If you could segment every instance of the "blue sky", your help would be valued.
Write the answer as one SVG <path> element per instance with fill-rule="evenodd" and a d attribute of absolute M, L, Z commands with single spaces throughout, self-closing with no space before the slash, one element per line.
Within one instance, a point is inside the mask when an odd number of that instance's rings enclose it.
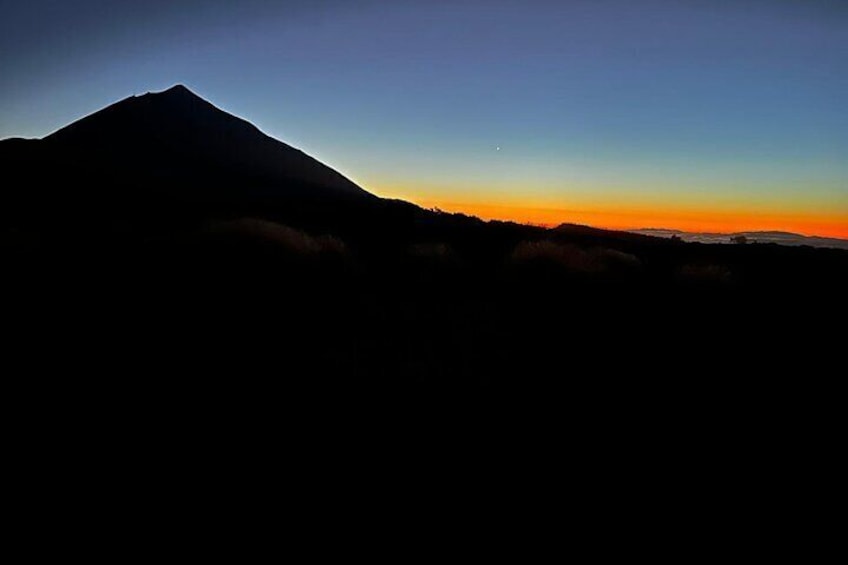
<path fill-rule="evenodd" d="M 0 136 L 39 137 L 120 98 L 183 83 L 220 107 L 254 122 L 267 133 L 308 151 L 376 193 L 429 203 L 496 204 L 566 210 L 638 209 L 724 211 L 738 215 L 805 215 L 839 223 L 848 220 L 848 2 L 820 0 L 694 0 L 492 1 L 280 2 L 245 0 L 240 2 L 0 1 Z"/>

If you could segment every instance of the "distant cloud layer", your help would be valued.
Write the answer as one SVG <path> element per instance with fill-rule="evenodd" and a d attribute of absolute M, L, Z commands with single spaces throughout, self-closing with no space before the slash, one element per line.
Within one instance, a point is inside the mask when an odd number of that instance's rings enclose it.
<path fill-rule="evenodd" d="M 667 238 L 676 236 L 687 242 L 713 243 L 728 244 L 733 243 L 732 238 L 743 236 L 751 243 L 773 243 L 792 246 L 808 245 L 814 247 L 848 249 L 848 240 L 835 238 L 811 237 L 792 233 L 775 231 L 755 232 L 721 233 L 692 233 L 675 230 L 659 229 L 642 229 L 640 230 L 630 230 L 634 233 Z"/>

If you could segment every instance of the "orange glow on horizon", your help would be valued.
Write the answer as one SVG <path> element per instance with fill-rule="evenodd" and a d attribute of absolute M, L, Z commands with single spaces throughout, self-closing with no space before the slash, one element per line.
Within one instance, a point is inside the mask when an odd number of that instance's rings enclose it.
<path fill-rule="evenodd" d="M 764 212 L 759 213 L 725 210 L 705 211 L 686 209 L 619 209 L 615 208 L 581 209 L 577 210 L 508 204 L 461 203 L 420 199 L 413 199 L 420 205 L 427 207 L 436 207 L 447 212 L 460 212 L 487 220 L 492 219 L 539 225 L 550 227 L 565 223 L 583 224 L 601 228 L 623 230 L 646 228 L 675 229 L 690 232 L 706 232 L 725 233 L 747 231 L 785 231 L 805 235 L 848 239 L 848 213 L 835 213 L 829 214 Z"/>

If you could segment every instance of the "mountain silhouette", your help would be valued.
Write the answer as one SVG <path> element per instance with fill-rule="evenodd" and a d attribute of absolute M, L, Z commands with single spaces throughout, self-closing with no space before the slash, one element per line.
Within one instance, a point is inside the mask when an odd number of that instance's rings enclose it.
<path fill-rule="evenodd" d="M 177 85 L 163 92 L 128 98 L 59 130 L 45 139 L 48 144 L 108 157 L 123 166 L 145 172 L 158 182 L 203 183 L 218 184 L 222 181 L 239 179 L 247 189 L 270 188 L 306 189 L 362 196 L 371 196 L 347 178 L 302 152 L 264 134 L 248 122 L 222 111 L 181 85 Z"/>
<path fill-rule="evenodd" d="M 246 121 L 220 110 L 180 84 L 162 92 L 129 97 L 67 126 L 40 140 L 9 139 L 0 142 L 0 163 L 10 178 L 16 179 L 15 188 L 1 195 L 7 221 L 10 215 L 31 219 L 36 216 L 54 223 L 73 216 L 77 224 L 81 217 L 130 216 L 132 221 L 183 215 L 188 211 L 202 216 L 214 211 L 238 216 L 260 209 L 272 215 L 273 209 L 309 206 L 367 206 L 380 200 L 341 174 L 299 150 L 270 137 Z"/>

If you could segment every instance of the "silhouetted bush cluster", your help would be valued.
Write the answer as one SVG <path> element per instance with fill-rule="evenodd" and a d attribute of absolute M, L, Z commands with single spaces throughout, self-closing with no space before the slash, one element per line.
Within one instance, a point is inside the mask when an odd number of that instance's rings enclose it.
<path fill-rule="evenodd" d="M 732 274 L 730 269 L 726 265 L 714 264 L 685 264 L 680 267 L 677 272 L 677 277 L 680 281 L 689 283 L 710 284 L 729 284 L 732 280 Z"/>
<path fill-rule="evenodd" d="M 206 229 L 209 234 L 251 239 L 259 242 L 271 244 L 292 253 L 305 256 L 323 254 L 343 255 L 347 254 L 347 247 L 339 238 L 329 235 L 314 237 L 300 230 L 271 221 L 257 218 L 242 218 L 234 220 L 214 223 Z"/>
<path fill-rule="evenodd" d="M 597 247 L 584 249 L 572 244 L 546 240 L 539 241 L 523 241 L 514 248 L 509 258 L 512 263 L 518 265 L 525 264 L 546 265 L 550 267 L 559 268 L 570 273 L 593 274 L 607 273 L 613 271 L 637 269 L 642 265 L 639 258 L 632 254 L 613 249 Z"/>

